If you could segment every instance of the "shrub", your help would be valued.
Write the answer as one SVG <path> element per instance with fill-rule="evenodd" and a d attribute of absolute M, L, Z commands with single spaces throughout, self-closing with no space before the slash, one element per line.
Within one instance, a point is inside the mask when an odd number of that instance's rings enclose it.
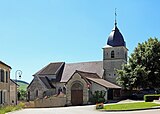
<path fill-rule="evenodd" d="M 21 100 L 26 100 L 27 95 L 27 91 L 26 91 L 22 89 L 19 90 L 18 99 Z"/>
<path fill-rule="evenodd" d="M 91 96 L 92 96 L 89 100 L 90 102 L 94 104 L 99 103 L 104 103 L 105 101 L 105 97 L 104 99 L 106 92 L 104 91 L 95 91 L 93 95 L 91 92 Z"/>
<path fill-rule="evenodd" d="M 160 96 L 160 94 L 152 94 L 150 95 L 144 95 L 144 98 L 145 102 L 153 102 L 153 100 L 159 100 Z"/>

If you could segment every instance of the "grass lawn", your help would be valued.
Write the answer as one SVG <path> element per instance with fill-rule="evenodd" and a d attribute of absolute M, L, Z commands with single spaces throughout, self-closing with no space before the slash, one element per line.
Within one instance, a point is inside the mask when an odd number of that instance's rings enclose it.
<path fill-rule="evenodd" d="M 19 89 L 22 89 L 26 91 L 28 85 L 24 83 L 20 82 L 17 82 L 19 86 Z"/>
<path fill-rule="evenodd" d="M 127 103 L 119 104 L 115 104 L 111 105 L 113 104 L 105 105 L 103 109 L 104 110 L 128 110 L 141 109 L 150 108 L 158 106 L 160 106 L 160 104 L 158 104 L 150 102 L 137 102 L 135 103 Z"/>
<path fill-rule="evenodd" d="M 25 104 L 21 103 L 15 106 L 8 106 L 0 107 L 0 114 L 7 114 L 5 113 L 10 112 L 22 109 L 24 106 L 24 105 Z"/>

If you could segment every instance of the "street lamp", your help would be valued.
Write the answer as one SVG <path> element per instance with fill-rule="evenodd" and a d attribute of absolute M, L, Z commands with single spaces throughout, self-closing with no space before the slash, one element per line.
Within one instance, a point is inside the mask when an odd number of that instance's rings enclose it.
<path fill-rule="evenodd" d="M 16 106 L 17 104 L 17 99 L 18 95 L 17 92 L 17 75 L 18 73 L 18 77 L 21 78 L 22 72 L 21 70 L 16 70 L 15 75 L 16 88 Z"/>

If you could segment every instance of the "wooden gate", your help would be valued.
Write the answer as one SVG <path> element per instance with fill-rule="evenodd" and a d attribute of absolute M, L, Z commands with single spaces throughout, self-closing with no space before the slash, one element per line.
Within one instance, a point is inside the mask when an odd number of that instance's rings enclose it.
<path fill-rule="evenodd" d="M 81 84 L 77 83 L 76 83 L 72 85 L 71 90 L 71 101 L 72 105 L 82 105 L 83 103 L 83 88 Z"/>

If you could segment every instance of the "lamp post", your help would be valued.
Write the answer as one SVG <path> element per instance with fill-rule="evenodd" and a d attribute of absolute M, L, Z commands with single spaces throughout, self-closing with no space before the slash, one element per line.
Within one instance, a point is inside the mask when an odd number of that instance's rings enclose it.
<path fill-rule="evenodd" d="M 17 75 L 18 73 L 18 77 L 21 78 L 22 72 L 21 70 L 16 70 L 15 75 L 16 87 L 16 106 L 17 104 L 18 97 L 17 99 L 18 96 L 17 91 L 17 84 L 18 86 L 17 81 Z"/>

